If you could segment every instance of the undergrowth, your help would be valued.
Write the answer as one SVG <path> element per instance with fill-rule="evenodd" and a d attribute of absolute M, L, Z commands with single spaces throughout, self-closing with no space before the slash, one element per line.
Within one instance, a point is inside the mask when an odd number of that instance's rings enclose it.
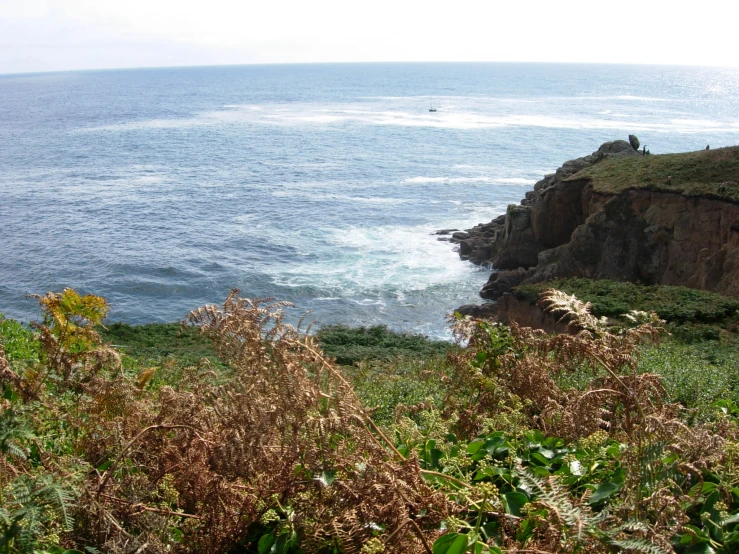
<path fill-rule="evenodd" d="M 526 300 L 533 304 L 545 290 L 552 288 L 574 295 L 583 301 L 591 304 L 593 315 L 617 318 L 633 310 L 653 312 L 671 325 L 690 324 L 694 325 L 713 324 L 722 327 L 730 327 L 739 323 L 739 299 L 725 296 L 712 292 L 676 286 L 650 286 L 627 282 L 578 278 L 572 278 L 516 287 L 513 292 L 518 298 Z"/>
<path fill-rule="evenodd" d="M 391 332 L 384 326 L 362 327 L 352 328 L 342 325 L 330 325 L 320 328 L 315 335 L 324 353 L 335 358 L 338 364 L 349 366 L 359 362 L 384 361 L 389 361 L 399 357 L 418 358 L 426 358 L 441 355 L 445 355 L 450 346 L 449 342 L 431 340 L 421 335 Z"/>
<path fill-rule="evenodd" d="M 573 298 L 549 292 L 540 301 L 580 330 L 577 334 L 550 336 L 538 331 L 461 318 L 452 323 L 459 347 L 451 348 L 401 336 L 395 345 L 380 332 L 365 347 L 406 351 L 394 359 L 381 353 L 342 369 L 318 342 L 283 322 L 287 303 L 239 298 L 235 291 L 221 307 L 207 306 L 189 314 L 185 335 L 172 328 L 169 340 L 193 354 L 185 363 L 126 329 L 100 330 L 108 306 L 102 298 L 66 291 L 39 297 L 43 318 L 30 329 L 8 320 L 0 322 L 0 552 L 86 552 L 417 553 L 448 554 L 590 552 L 735 552 L 739 546 L 739 406 L 730 397 L 713 403 L 720 388 L 734 386 L 728 375 L 700 399 L 707 406 L 701 419 L 681 403 L 690 399 L 674 393 L 694 384 L 676 386 L 659 374 L 666 362 L 649 356 L 664 334 L 654 316 L 615 330 Z M 340 345 L 351 346 L 350 332 L 333 329 Z M 193 328 L 212 343 L 208 348 L 191 334 Z"/>

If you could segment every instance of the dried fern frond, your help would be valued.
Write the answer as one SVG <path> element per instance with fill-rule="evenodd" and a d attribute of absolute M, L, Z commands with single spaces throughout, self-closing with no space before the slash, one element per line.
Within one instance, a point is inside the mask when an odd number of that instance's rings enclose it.
<path fill-rule="evenodd" d="M 97 417 L 85 446 L 97 467 L 103 459 L 112 461 L 88 487 L 85 513 L 102 535 L 94 540 L 113 552 L 127 552 L 135 542 L 153 552 L 167 551 L 166 529 L 174 525 L 186 532 L 180 550 L 196 552 L 219 552 L 248 536 L 247 532 L 269 509 L 286 515 L 283 508 L 290 505 L 289 525 L 301 538 L 301 547 L 308 553 L 339 542 L 343 552 L 358 552 L 380 527 L 387 552 L 425 552 L 417 529 L 431 537 L 438 533 L 439 522 L 458 508 L 442 493 L 425 483 L 416 457 L 403 458 L 373 422 L 339 368 L 323 355 L 314 338 L 303 334 L 283 321 L 290 303 L 241 298 L 233 290 L 222 307 L 206 306 L 191 313 L 187 321 L 211 339 L 221 359 L 231 367 L 230 380 L 221 383 L 209 378 L 208 367 L 190 370 L 177 387 L 165 386 L 158 390 L 155 402 L 140 386 L 148 371 L 135 379 L 93 379 L 86 388 L 92 396 L 83 408 Z M 158 491 L 170 489 L 168 507 L 162 508 Z M 426 515 L 413 526 L 404 524 L 421 513 Z M 128 464 L 139 469 L 134 472 L 125 471 Z"/>
<path fill-rule="evenodd" d="M 543 311 L 559 317 L 558 322 L 566 322 L 569 327 L 596 332 L 600 332 L 605 328 L 606 320 L 597 318 L 590 311 L 592 306 L 589 302 L 585 303 L 580 300 L 574 295 L 568 295 L 562 291 L 554 289 L 546 289 L 539 297 L 537 305 L 542 307 Z"/>

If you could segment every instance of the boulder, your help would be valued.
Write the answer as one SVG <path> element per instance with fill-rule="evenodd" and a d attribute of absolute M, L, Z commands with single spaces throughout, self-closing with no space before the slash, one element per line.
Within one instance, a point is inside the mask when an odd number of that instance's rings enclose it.
<path fill-rule="evenodd" d="M 439 230 L 433 233 L 435 235 L 449 235 L 455 232 L 459 231 L 460 230 L 455 228 L 453 229 L 445 229 Z"/>
<path fill-rule="evenodd" d="M 527 270 L 520 266 L 519 268 L 512 270 L 493 272 L 488 281 L 479 293 L 482 298 L 494 300 L 498 298 L 520 284 L 534 274 L 533 270 Z"/>
<path fill-rule="evenodd" d="M 497 304 L 493 303 L 488 303 L 486 304 L 478 305 L 470 304 L 461 306 L 455 310 L 462 315 L 480 319 L 494 319 L 497 314 Z"/>
<path fill-rule="evenodd" d="M 640 142 L 638 138 L 634 135 L 629 134 L 631 135 L 628 136 L 629 142 L 630 144 L 635 151 L 639 151 L 638 150 L 640 146 Z"/>

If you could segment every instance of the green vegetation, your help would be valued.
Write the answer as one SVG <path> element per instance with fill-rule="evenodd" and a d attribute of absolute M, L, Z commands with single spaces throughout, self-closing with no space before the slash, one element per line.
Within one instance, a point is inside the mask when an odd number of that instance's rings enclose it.
<path fill-rule="evenodd" d="M 599 301 L 598 309 L 643 308 L 642 301 L 672 315 L 680 326 L 703 325 L 718 329 L 721 341 L 660 340 L 660 330 L 651 323 L 609 328 L 574 299 L 556 304 L 588 331 L 577 335 L 549 336 L 527 329 L 459 318 L 453 328 L 459 346 L 379 329 L 323 328 L 316 337 L 304 336 L 282 322 L 284 306 L 229 296 L 222 308 L 204 307 L 188 316 L 188 325 L 99 326 L 108 308 L 103 299 L 68 291 L 39 297 L 43 320 L 30 328 L 0 319 L 0 553 L 186 552 L 315 553 L 502 554 L 506 552 L 628 552 L 727 553 L 739 550 L 739 406 L 736 381 L 737 352 L 730 349 L 737 307 L 721 297 L 692 297 L 684 290 L 662 291 L 572 281 L 560 284 Z"/>
<path fill-rule="evenodd" d="M 714 293 L 681 287 L 663 286 L 648 286 L 625 282 L 583 279 L 564 279 L 555 281 L 518 287 L 513 291 L 517 298 L 534 303 L 545 290 L 552 288 L 565 292 L 591 304 L 590 309 L 595 316 L 608 318 L 617 325 L 626 324 L 623 314 L 638 310 L 656 313 L 663 321 L 667 332 L 659 344 L 641 347 L 640 371 L 660 374 L 671 398 L 696 412 L 696 417 L 705 418 L 711 413 L 713 402 L 724 400 L 739 403 L 739 299 L 724 296 Z M 575 375 L 567 377 L 573 383 L 578 381 Z"/>
<path fill-rule="evenodd" d="M 175 358 L 178 362 L 186 364 L 195 364 L 204 357 L 214 363 L 221 363 L 211 342 L 200 334 L 197 329 L 176 323 L 133 325 L 117 322 L 100 329 L 101 337 L 122 352 L 144 363 L 161 363 L 170 358 Z"/>
<path fill-rule="evenodd" d="M 675 340 L 668 340 L 656 347 L 645 348 L 641 358 L 639 367 L 641 371 L 661 374 L 664 386 L 673 400 L 680 403 L 684 406 L 698 411 L 699 416 L 706 417 L 711 411 L 711 405 L 720 400 L 731 400 L 739 405 L 739 347 L 723 345 L 715 341 L 688 344 Z"/>
<path fill-rule="evenodd" d="M 680 325 L 687 324 L 701 328 L 703 324 L 713 325 L 718 329 L 731 329 L 739 324 L 739 299 L 728 297 L 715 293 L 682 287 L 668 286 L 649 286 L 626 282 L 572 278 L 515 287 L 513 292 L 516 297 L 534 304 L 545 290 L 552 288 L 563 291 L 591 304 L 591 311 L 595 316 L 617 318 L 633 310 L 650 311 L 654 312 L 677 330 Z"/>
<path fill-rule="evenodd" d="M 323 326 L 316 335 L 324 353 L 335 358 L 337 363 L 341 365 L 352 365 L 361 361 L 389 361 L 398 357 L 423 358 L 445 354 L 450 344 L 443 341 L 432 341 L 421 335 L 391 332 L 384 326 L 350 328 L 342 325 Z"/>
<path fill-rule="evenodd" d="M 565 180 L 590 179 L 595 191 L 608 194 L 617 194 L 629 189 L 645 189 L 678 193 L 694 196 L 708 196 L 739 202 L 739 147 L 726 147 L 717 149 L 674 154 L 640 156 L 610 157 L 571 176 Z"/>

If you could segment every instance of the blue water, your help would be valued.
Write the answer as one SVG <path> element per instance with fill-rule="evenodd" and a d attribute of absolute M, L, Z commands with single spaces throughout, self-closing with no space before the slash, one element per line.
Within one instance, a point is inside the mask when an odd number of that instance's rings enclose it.
<path fill-rule="evenodd" d="M 739 69 L 517 64 L 336 64 L 129 70 L 0 76 L 0 312 L 28 321 L 39 316 L 36 303 L 24 295 L 69 287 L 106 296 L 112 307 L 111 319 L 137 323 L 178 320 L 199 305 L 222 302 L 231 288 L 241 288 L 242 294 L 288 300 L 319 323 L 388 324 L 391 328 L 444 337 L 446 312 L 474 300 L 489 271 L 460 261 L 452 247 L 430 233 L 444 227 L 466 228 L 501 214 L 508 203 L 517 203 L 534 182 L 566 160 L 592 152 L 603 142 L 636 134 L 654 154 L 739 144 Z"/>

